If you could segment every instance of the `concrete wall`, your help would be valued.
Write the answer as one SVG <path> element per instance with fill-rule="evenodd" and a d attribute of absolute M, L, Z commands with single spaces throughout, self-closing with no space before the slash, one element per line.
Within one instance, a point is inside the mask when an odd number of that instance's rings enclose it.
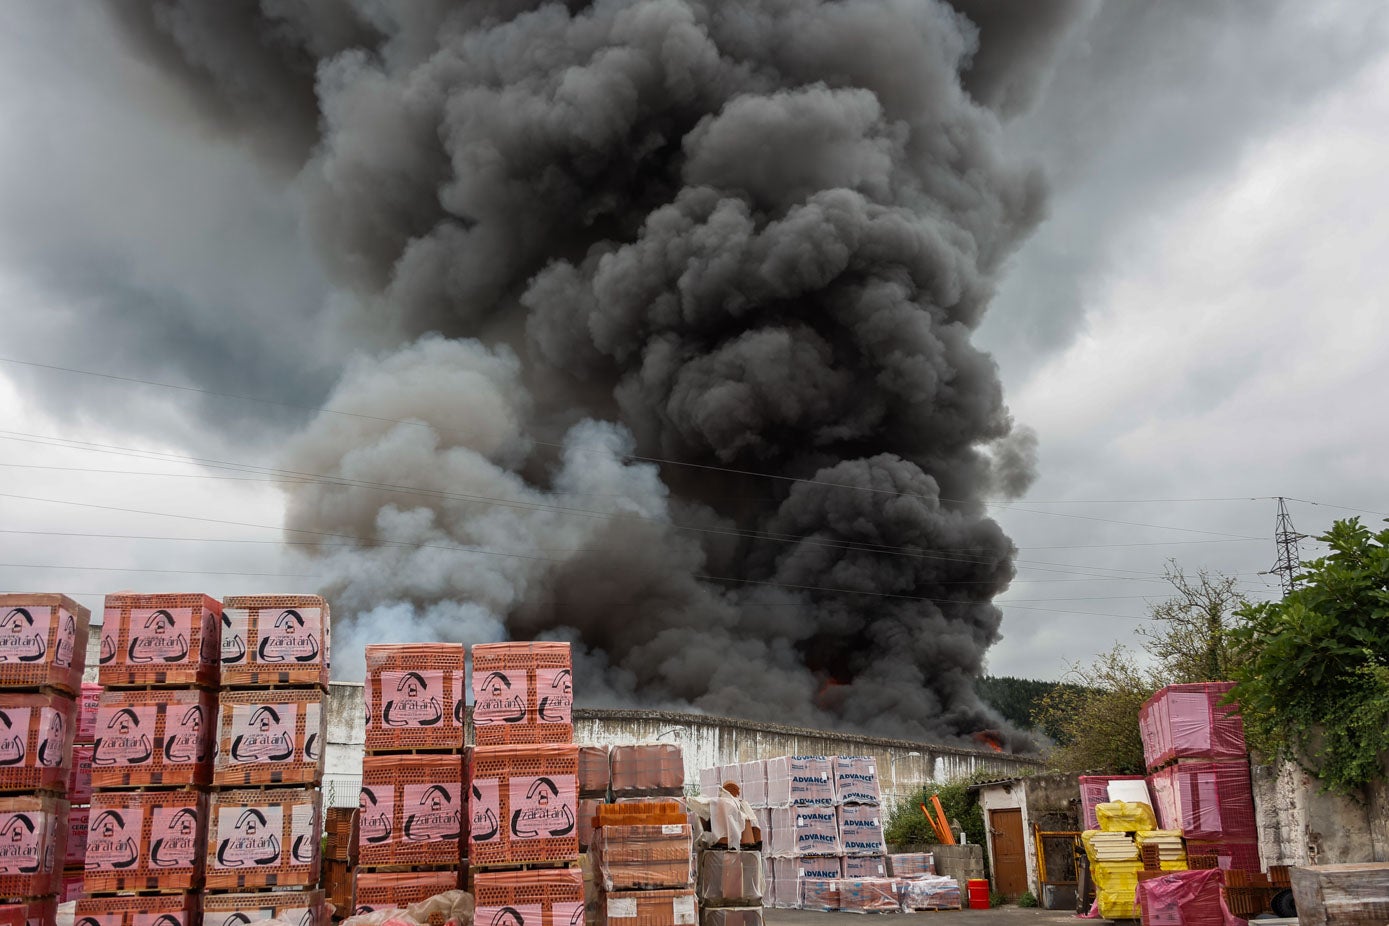
<path fill-rule="evenodd" d="M 1252 774 L 1261 859 L 1265 867 L 1274 864 L 1330 864 L 1372 861 L 1389 861 L 1389 784 L 1383 781 L 1353 797 L 1325 793 L 1318 779 L 1294 764 L 1286 763 L 1277 766 L 1253 765 Z"/>
<path fill-rule="evenodd" d="M 983 771 L 1001 776 L 1016 775 L 1039 768 L 1039 761 L 996 753 L 927 743 L 812 730 L 744 720 L 665 711 L 575 709 L 575 742 L 599 744 L 670 742 L 682 746 L 687 787 L 697 789 L 700 768 L 783 755 L 875 755 L 884 799 L 889 806 L 926 782 L 941 782 Z M 332 683 L 329 694 L 327 747 L 325 755 L 325 798 L 336 806 L 355 806 L 363 752 L 365 713 L 361 683 Z"/>

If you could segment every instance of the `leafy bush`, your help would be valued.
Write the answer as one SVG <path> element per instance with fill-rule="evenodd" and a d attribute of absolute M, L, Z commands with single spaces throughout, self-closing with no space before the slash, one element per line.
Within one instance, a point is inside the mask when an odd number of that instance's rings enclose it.
<path fill-rule="evenodd" d="M 1017 906 L 1023 908 L 1035 908 L 1039 906 L 1037 898 L 1029 891 L 1022 892 L 1017 901 Z"/>
<path fill-rule="evenodd" d="M 997 773 L 980 772 L 970 777 L 939 785 L 926 785 L 900 802 L 890 811 L 884 833 L 885 841 L 891 844 L 934 844 L 939 841 L 933 829 L 921 810 L 922 803 L 931 808 L 930 800 L 933 795 L 939 797 L 948 823 L 960 823 L 969 844 L 985 845 L 985 826 L 983 814 L 977 799 L 977 792 L 967 791 L 968 786 L 974 783 L 997 779 Z M 988 861 L 986 852 L 985 861 L 987 867 Z"/>

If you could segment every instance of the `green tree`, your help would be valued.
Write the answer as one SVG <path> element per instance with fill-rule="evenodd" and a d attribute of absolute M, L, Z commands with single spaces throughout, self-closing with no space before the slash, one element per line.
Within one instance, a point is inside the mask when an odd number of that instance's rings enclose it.
<path fill-rule="evenodd" d="M 926 785 L 898 803 L 889 813 L 884 832 L 885 841 L 890 844 L 936 844 L 938 840 L 933 829 L 920 808 L 923 803 L 930 807 L 931 796 L 939 797 L 948 823 L 960 825 L 970 843 L 985 845 L 985 831 L 983 815 L 978 803 L 977 792 L 969 790 L 970 785 L 998 778 L 996 773 L 982 772 L 969 777 L 942 784 Z"/>
<path fill-rule="evenodd" d="M 1167 600 L 1150 608 L 1150 617 L 1157 622 L 1154 626 L 1140 628 L 1138 633 L 1145 638 L 1144 648 L 1161 666 L 1162 673 L 1174 683 L 1188 683 L 1230 680 L 1242 659 L 1233 631 L 1239 626 L 1239 609 L 1249 603 L 1237 589 L 1237 579 L 1202 570 L 1192 579 L 1174 562 L 1169 562 L 1164 575 L 1176 593 Z"/>
<path fill-rule="evenodd" d="M 1036 728 L 1035 714 L 1040 703 L 1059 687 L 1065 687 L 1067 683 L 1003 676 L 983 676 L 976 681 L 976 690 L 982 699 L 997 710 L 1004 719 L 1021 729 L 1035 729 L 1054 741 L 1060 741 L 1065 735 L 1065 731 L 1054 725 Z"/>
<path fill-rule="evenodd" d="M 1248 605 L 1240 612 L 1245 624 L 1234 634 L 1244 660 L 1237 670 L 1235 692 L 1251 742 L 1269 757 L 1292 759 L 1319 777 L 1330 791 L 1350 792 L 1385 775 L 1383 756 L 1389 752 L 1389 529 L 1374 533 L 1355 519 L 1337 522 L 1319 539 L 1330 547 L 1329 555 L 1305 564 L 1296 588 L 1281 601 Z"/>

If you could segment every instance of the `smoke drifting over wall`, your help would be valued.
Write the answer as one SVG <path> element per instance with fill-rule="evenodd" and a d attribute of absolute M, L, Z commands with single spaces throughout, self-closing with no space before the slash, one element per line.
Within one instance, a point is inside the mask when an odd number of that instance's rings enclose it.
<path fill-rule="evenodd" d="M 363 641 L 564 637 L 580 645 L 580 700 L 673 706 L 909 736 L 949 736 L 998 725 L 971 690 L 1001 619 L 991 600 L 1012 579 L 1013 546 L 984 511 L 984 498 L 1026 488 L 1034 454 L 1031 436 L 1012 428 L 993 362 L 970 343 L 1004 261 L 1042 214 L 1041 180 L 1001 149 L 999 118 L 1023 108 L 1074 12 L 1070 3 L 1033 4 L 1004 18 L 986 1 L 959 9 L 926 0 L 563 3 L 190 0 L 124 4 L 111 4 L 136 45 L 186 79 L 267 157 L 301 160 L 297 194 L 326 266 L 353 298 L 341 321 L 372 356 L 348 367 L 323 413 L 290 446 L 288 468 L 337 478 L 291 489 L 287 528 L 371 538 L 317 550 L 336 612 L 338 661 L 351 665 Z"/>

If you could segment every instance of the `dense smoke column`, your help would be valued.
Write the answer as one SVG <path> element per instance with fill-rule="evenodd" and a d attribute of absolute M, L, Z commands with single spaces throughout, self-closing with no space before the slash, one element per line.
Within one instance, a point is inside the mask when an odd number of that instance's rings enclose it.
<path fill-rule="evenodd" d="M 1004 260 L 1041 214 L 1041 181 L 1003 153 L 997 112 L 1016 112 L 1069 17 L 1069 4 L 1036 4 L 1034 38 L 1015 21 L 1004 41 L 1020 63 L 1012 70 L 964 13 L 928 0 L 408 4 L 186 0 L 120 13 L 126 28 L 228 103 L 242 130 L 276 152 L 307 150 L 297 189 L 325 262 L 354 296 L 341 321 L 373 357 L 352 362 L 328 406 L 357 416 L 321 414 L 289 450 L 289 468 L 343 479 L 293 488 L 287 528 L 370 538 L 319 549 L 347 660 L 361 637 L 571 637 L 606 698 L 908 735 L 953 736 L 997 724 L 971 690 L 1001 617 L 990 601 L 1012 579 L 1013 546 L 983 511 L 984 497 L 1026 487 L 1031 447 L 1013 432 L 993 362 L 970 343 Z M 319 139 L 304 149 L 285 107 L 302 107 L 310 74 Z M 980 19 L 1006 20 L 982 1 Z"/>

